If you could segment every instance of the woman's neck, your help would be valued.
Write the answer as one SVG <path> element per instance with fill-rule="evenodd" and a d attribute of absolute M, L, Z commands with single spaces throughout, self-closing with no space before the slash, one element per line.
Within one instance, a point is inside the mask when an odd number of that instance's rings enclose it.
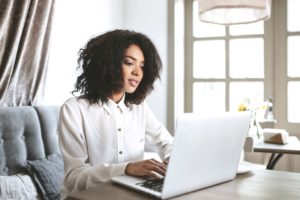
<path fill-rule="evenodd" d="M 119 93 L 115 93 L 112 95 L 112 99 L 115 103 L 119 103 L 122 98 L 124 94 L 123 92 L 117 92 Z"/>

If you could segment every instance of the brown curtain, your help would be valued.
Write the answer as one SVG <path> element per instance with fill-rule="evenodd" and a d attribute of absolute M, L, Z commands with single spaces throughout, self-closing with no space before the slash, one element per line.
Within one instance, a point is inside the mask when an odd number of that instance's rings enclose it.
<path fill-rule="evenodd" d="M 54 5 L 54 0 L 0 0 L 0 106 L 11 106 L 34 105 L 41 101 L 43 97 L 49 50 L 50 31 Z"/>

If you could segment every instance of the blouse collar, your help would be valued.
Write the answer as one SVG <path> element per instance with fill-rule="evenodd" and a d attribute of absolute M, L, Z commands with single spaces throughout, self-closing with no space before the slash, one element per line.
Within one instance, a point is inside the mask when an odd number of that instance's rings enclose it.
<path fill-rule="evenodd" d="M 107 104 L 106 102 L 103 106 L 107 112 L 111 113 L 115 111 L 116 110 L 120 111 L 122 113 L 129 109 L 128 108 L 125 104 L 125 94 L 124 94 L 120 101 L 117 103 L 113 101 L 113 100 L 109 98 Z"/>

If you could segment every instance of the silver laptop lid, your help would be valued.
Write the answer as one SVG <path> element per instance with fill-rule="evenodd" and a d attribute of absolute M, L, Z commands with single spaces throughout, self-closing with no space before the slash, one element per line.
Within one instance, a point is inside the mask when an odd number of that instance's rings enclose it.
<path fill-rule="evenodd" d="M 241 153 L 249 126 L 251 115 L 249 112 L 237 112 L 233 113 L 227 112 L 225 113 L 215 114 L 203 116 L 199 114 L 186 113 L 178 117 L 175 135 L 173 151 L 169 163 L 162 194 L 163 199 L 168 198 L 193 191 L 199 189 L 207 187 L 231 180 L 235 177 Z"/>

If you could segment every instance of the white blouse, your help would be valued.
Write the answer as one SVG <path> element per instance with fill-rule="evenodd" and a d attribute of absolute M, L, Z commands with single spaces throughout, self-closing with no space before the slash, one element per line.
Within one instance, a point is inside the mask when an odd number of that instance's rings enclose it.
<path fill-rule="evenodd" d="M 126 166 L 129 162 L 143 159 L 145 144 L 157 147 L 160 151 L 159 153 L 163 159 L 169 156 L 171 152 L 171 146 L 173 138 L 160 122 L 156 118 L 145 101 L 139 105 L 131 105 L 127 107 L 124 102 L 125 94 L 121 101 L 117 104 L 110 99 L 107 104 L 98 103 L 90 105 L 87 100 L 74 97 L 66 101 L 61 108 L 59 126 L 58 128 L 60 149 L 64 159 L 64 167 L 65 171 L 64 184 L 64 190 L 68 191 L 67 193 L 84 190 L 97 184 L 108 181 L 115 176 L 124 175 Z"/>

